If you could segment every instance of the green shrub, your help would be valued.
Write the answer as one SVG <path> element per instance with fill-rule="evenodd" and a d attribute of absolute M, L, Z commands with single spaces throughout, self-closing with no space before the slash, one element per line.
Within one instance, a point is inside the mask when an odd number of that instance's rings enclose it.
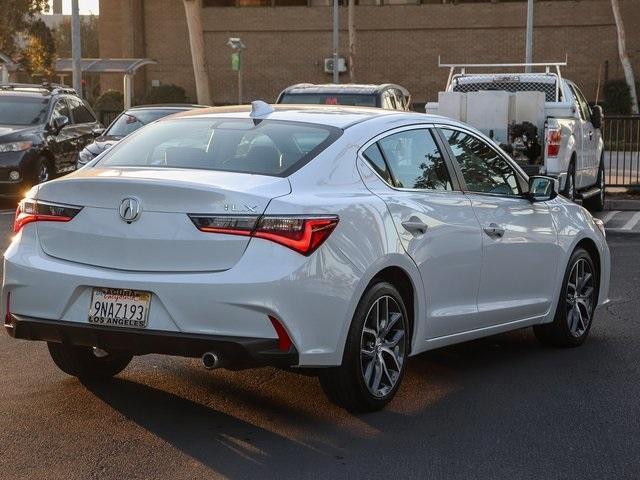
<path fill-rule="evenodd" d="M 169 85 L 161 85 L 157 87 L 151 87 L 146 93 L 143 99 L 143 104 L 159 104 L 182 103 L 188 103 L 185 91 L 182 87 L 173 84 Z"/>
<path fill-rule="evenodd" d="M 102 111 L 113 112 L 121 112 L 124 108 L 124 98 L 123 93 L 115 90 L 108 90 L 99 96 L 95 102 L 93 106 L 94 109 L 99 116 Z"/>
<path fill-rule="evenodd" d="M 631 97 L 629 87 L 624 79 L 617 79 L 613 80 L 608 80 L 603 87 L 603 100 L 602 104 L 604 113 L 606 115 L 627 115 L 631 113 Z"/>

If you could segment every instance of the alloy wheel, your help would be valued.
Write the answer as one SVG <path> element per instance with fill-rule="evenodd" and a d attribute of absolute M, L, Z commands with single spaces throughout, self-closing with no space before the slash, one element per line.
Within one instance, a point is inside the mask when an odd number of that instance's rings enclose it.
<path fill-rule="evenodd" d="M 585 258 L 579 258 L 573 266 L 567 282 L 566 297 L 567 319 L 569 330 L 572 335 L 577 338 L 583 335 L 588 329 L 593 313 L 595 303 L 594 299 L 595 295 L 595 284 L 592 266 Z"/>
<path fill-rule="evenodd" d="M 361 336 L 361 370 L 364 382 L 371 393 L 377 397 L 385 397 L 393 390 L 401 375 L 405 359 L 405 320 L 400 307 L 393 297 L 387 295 L 379 297 L 368 311 Z"/>

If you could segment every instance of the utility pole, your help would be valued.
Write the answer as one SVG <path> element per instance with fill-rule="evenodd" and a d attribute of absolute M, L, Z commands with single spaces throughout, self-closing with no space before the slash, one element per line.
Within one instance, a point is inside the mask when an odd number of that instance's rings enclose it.
<path fill-rule="evenodd" d="M 348 0 L 348 32 L 349 54 L 349 60 L 348 64 L 349 72 L 349 79 L 350 83 L 355 83 L 355 66 L 356 40 L 355 17 L 355 0 Z"/>
<path fill-rule="evenodd" d="M 532 63 L 533 53 L 533 0 L 528 0 L 527 7 L 527 14 L 526 37 L 526 44 L 525 59 L 525 63 Z M 531 67 L 527 66 L 525 70 L 527 73 L 531 73 Z"/>
<path fill-rule="evenodd" d="M 79 0 L 72 0 L 72 60 L 73 58 L 72 67 L 73 68 L 72 83 L 73 87 L 81 98 L 83 98 L 82 85 L 81 44 L 81 31 L 79 11 Z"/>
<path fill-rule="evenodd" d="M 333 83 L 338 85 L 339 81 L 339 57 L 338 53 L 339 47 L 339 0 L 334 0 L 333 3 Z"/>

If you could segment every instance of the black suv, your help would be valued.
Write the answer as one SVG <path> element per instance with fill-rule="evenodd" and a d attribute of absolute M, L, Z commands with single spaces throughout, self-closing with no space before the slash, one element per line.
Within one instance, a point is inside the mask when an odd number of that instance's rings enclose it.
<path fill-rule="evenodd" d="M 103 131 L 92 110 L 77 95 L 74 89 L 51 84 L 36 85 L 24 84 L 0 84 L 0 196 L 17 196 L 23 194 L 26 188 L 48 180 L 54 176 L 75 170 L 78 153 L 90 142 Z"/>
<path fill-rule="evenodd" d="M 313 84 L 303 83 L 290 86 L 280 93 L 276 103 L 281 104 L 309 104 L 332 105 L 343 105 L 373 107 L 398 110 L 409 110 L 411 105 L 410 101 L 411 97 L 407 89 L 398 85 L 392 84 L 371 85 L 367 84 Z"/>

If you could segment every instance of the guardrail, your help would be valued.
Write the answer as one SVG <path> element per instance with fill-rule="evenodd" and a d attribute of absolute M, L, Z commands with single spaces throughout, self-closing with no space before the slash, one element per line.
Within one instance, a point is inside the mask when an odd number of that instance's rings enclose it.
<path fill-rule="evenodd" d="M 604 157 L 605 177 L 607 186 L 619 186 L 626 187 L 634 185 L 640 185 L 640 115 L 605 115 L 603 134 L 604 144 Z"/>

